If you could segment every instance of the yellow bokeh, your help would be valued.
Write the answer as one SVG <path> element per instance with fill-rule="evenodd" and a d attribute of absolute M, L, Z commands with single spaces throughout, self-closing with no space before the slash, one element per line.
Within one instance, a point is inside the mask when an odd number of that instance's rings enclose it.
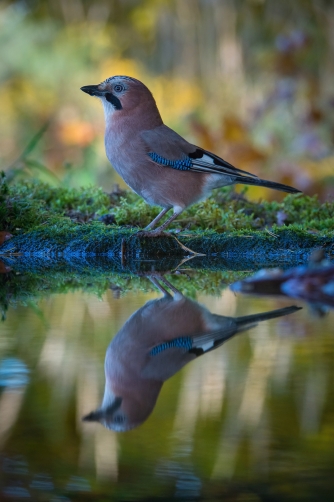
<path fill-rule="evenodd" d="M 116 75 L 123 75 L 136 78 L 144 82 L 151 91 L 156 101 L 164 122 L 174 122 L 178 120 L 182 117 L 194 112 L 203 104 L 203 95 L 200 87 L 193 82 L 179 77 L 156 76 L 148 75 L 144 68 L 135 61 L 128 59 L 109 58 L 108 60 L 103 62 L 100 73 L 102 81 L 111 76 Z"/>

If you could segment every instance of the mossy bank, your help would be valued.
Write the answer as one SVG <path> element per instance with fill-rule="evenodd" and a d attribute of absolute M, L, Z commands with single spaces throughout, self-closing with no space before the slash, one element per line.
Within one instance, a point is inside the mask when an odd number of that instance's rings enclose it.
<path fill-rule="evenodd" d="M 8 231 L 15 236 L 0 247 L 1 259 L 7 273 L 0 274 L 0 306 L 3 317 L 9 305 L 35 302 L 38 297 L 57 292 L 81 289 L 101 294 L 109 288 L 120 294 L 128 289 L 151 289 L 152 285 L 146 276 L 152 273 L 173 273 L 173 284 L 192 297 L 198 289 L 216 295 L 228 284 L 244 277 L 261 267 L 278 266 L 288 267 L 306 262 L 314 248 L 322 247 L 330 259 L 334 255 L 333 234 L 334 203 L 320 204 L 317 199 L 303 196 L 288 196 L 281 202 L 253 202 L 229 189 L 217 190 L 211 198 L 190 208 L 172 226 L 178 239 L 188 247 L 206 255 L 184 262 L 184 252 L 174 238 L 158 239 L 138 239 L 135 234 L 158 214 L 159 208 L 149 207 L 135 194 L 119 190 L 107 195 L 102 189 L 94 187 L 77 190 L 51 186 L 35 181 L 7 185 L 3 176 L 0 185 L 0 231 Z M 195 273 L 196 280 L 190 280 Z"/>
<path fill-rule="evenodd" d="M 68 255 L 118 255 L 123 252 L 127 257 L 181 255 L 185 254 L 175 238 L 140 239 L 135 236 L 137 230 L 146 226 L 159 212 L 159 208 L 148 206 L 142 199 L 132 192 L 117 190 L 109 194 L 96 187 L 85 188 L 76 190 L 63 187 L 52 187 L 44 183 L 33 181 L 8 185 L 2 175 L 0 186 L 0 230 L 12 233 L 14 237 L 0 246 L 0 254 L 25 253 L 51 256 L 61 253 Z M 229 188 L 214 191 L 212 197 L 191 207 L 178 218 L 171 227 L 180 241 L 195 251 L 208 255 L 227 254 L 260 256 L 264 253 L 268 258 L 268 253 L 289 258 L 290 253 L 300 253 L 306 256 L 316 247 L 322 247 L 330 258 L 333 254 L 334 232 L 334 203 L 321 204 L 316 197 L 289 195 L 281 202 L 271 202 L 263 201 L 255 203 L 247 199 L 244 193 L 239 195 Z"/>

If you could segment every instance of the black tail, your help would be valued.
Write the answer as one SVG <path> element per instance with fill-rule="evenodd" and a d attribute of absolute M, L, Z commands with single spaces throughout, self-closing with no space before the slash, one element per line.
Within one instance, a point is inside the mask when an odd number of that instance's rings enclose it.
<path fill-rule="evenodd" d="M 235 180 L 235 183 L 237 183 L 249 185 L 261 186 L 281 191 L 289 193 L 301 193 L 301 191 L 295 188 L 280 183 L 259 179 L 261 178 L 253 178 L 245 176 L 237 176 Z"/>
<path fill-rule="evenodd" d="M 301 307 L 291 306 L 271 311 L 235 318 L 229 328 L 224 327 L 220 330 L 193 337 L 193 348 L 188 351 L 198 356 L 211 351 L 217 348 L 233 337 L 237 334 L 245 331 L 257 326 L 259 322 L 287 315 L 302 309 Z M 203 349 L 202 345 L 209 341 L 214 342 L 210 347 L 204 350 Z M 218 321 L 221 316 L 217 315 L 213 315 Z M 225 323 L 227 318 L 223 318 Z"/>
<path fill-rule="evenodd" d="M 236 318 L 235 321 L 238 326 L 244 326 L 249 324 L 252 324 L 271 319 L 284 316 L 292 313 L 297 311 L 301 309 L 301 307 L 293 306 L 283 308 L 262 313 L 245 316 Z"/>

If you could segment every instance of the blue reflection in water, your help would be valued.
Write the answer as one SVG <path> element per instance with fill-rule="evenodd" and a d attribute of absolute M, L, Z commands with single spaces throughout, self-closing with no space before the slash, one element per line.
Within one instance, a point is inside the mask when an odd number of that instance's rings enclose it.
<path fill-rule="evenodd" d="M 9 474 L 24 475 L 28 474 L 28 465 L 26 461 L 23 457 L 18 455 L 13 458 L 3 458 L 1 468 L 2 471 Z"/>
<path fill-rule="evenodd" d="M 8 487 L 3 490 L 3 494 L 7 497 L 9 497 L 15 500 L 20 499 L 25 499 L 30 498 L 30 493 L 25 488 L 16 486 L 11 486 L 9 487 Z"/>
<path fill-rule="evenodd" d="M 160 466 L 156 470 L 157 477 L 174 478 L 175 482 L 175 491 L 174 496 L 177 498 L 198 498 L 201 496 L 202 482 L 200 478 L 194 474 L 194 470 L 192 465 L 181 465 L 179 462 L 164 460 Z"/>
<path fill-rule="evenodd" d="M 67 485 L 66 489 L 70 491 L 83 492 L 90 492 L 91 490 L 89 483 L 85 478 L 77 476 L 72 476 L 69 481 Z"/>
<path fill-rule="evenodd" d="M 16 358 L 4 358 L 0 363 L 0 387 L 18 388 L 27 385 L 29 378 L 29 371 L 24 363 L 20 360 Z"/>
<path fill-rule="evenodd" d="M 183 497 L 187 498 L 192 497 L 200 497 L 202 485 L 200 479 L 191 472 L 182 471 L 180 475 L 176 482 L 176 486 L 175 497 Z"/>
<path fill-rule="evenodd" d="M 50 476 L 46 474 L 37 474 L 33 480 L 30 486 L 30 488 L 38 490 L 46 491 L 50 491 L 54 490 L 54 485 L 52 481 Z"/>

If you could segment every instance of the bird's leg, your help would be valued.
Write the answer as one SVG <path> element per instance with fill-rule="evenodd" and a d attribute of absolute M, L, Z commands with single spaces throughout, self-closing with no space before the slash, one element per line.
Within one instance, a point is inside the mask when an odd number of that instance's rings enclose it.
<path fill-rule="evenodd" d="M 178 211 L 176 211 L 161 225 L 156 229 L 150 232 L 151 236 L 170 236 L 174 238 L 183 250 L 194 255 L 201 256 L 205 256 L 201 253 L 198 253 L 192 250 L 184 245 L 177 239 L 175 235 L 172 235 L 164 232 L 164 231 L 170 223 L 176 219 L 182 211 L 182 209 Z"/>
<path fill-rule="evenodd" d="M 158 282 L 157 278 L 153 276 L 150 276 L 148 277 L 154 286 L 159 289 L 160 292 L 166 297 L 172 297 L 172 295 Z"/>
<path fill-rule="evenodd" d="M 168 226 L 171 222 L 175 220 L 183 210 L 183 208 L 176 208 L 179 210 L 174 210 L 174 212 L 164 223 L 154 230 L 147 231 L 148 226 L 144 231 L 140 231 L 135 234 L 138 237 L 159 237 L 161 236 L 174 238 L 183 250 L 194 255 L 204 256 L 202 253 L 198 253 L 183 245 L 174 235 L 163 232 Z M 155 222 L 167 212 L 167 209 L 165 209 L 150 223 L 149 228 Z"/>
<path fill-rule="evenodd" d="M 164 215 L 168 212 L 170 208 L 164 208 L 152 221 L 146 228 L 145 226 L 145 231 L 150 230 L 152 230 Z"/>
<path fill-rule="evenodd" d="M 174 237 L 168 233 L 165 233 L 164 230 L 180 213 L 182 211 L 175 212 L 161 225 L 157 228 L 153 230 L 152 229 L 156 224 L 167 212 L 171 208 L 164 208 L 159 214 L 144 230 L 140 231 L 135 234 L 138 237 L 157 237 L 161 236 L 170 237 Z"/>
<path fill-rule="evenodd" d="M 163 294 L 164 296 L 168 297 L 172 297 L 172 296 L 167 290 L 164 286 L 172 291 L 175 295 L 174 299 L 181 299 L 184 295 L 168 281 L 165 277 L 161 276 L 159 277 L 160 281 L 165 285 L 163 286 L 155 276 L 150 276 L 147 278 L 149 278 L 153 285 L 157 287 Z"/>
<path fill-rule="evenodd" d="M 180 296 L 180 297 L 184 295 L 183 294 L 169 282 L 164 276 L 160 277 L 160 281 L 164 283 L 164 285 L 170 289 L 174 294 Z"/>
<path fill-rule="evenodd" d="M 181 211 L 177 212 L 174 212 L 164 223 L 154 230 L 153 229 L 152 234 L 159 235 L 163 234 L 165 229 L 178 217 Z"/>

